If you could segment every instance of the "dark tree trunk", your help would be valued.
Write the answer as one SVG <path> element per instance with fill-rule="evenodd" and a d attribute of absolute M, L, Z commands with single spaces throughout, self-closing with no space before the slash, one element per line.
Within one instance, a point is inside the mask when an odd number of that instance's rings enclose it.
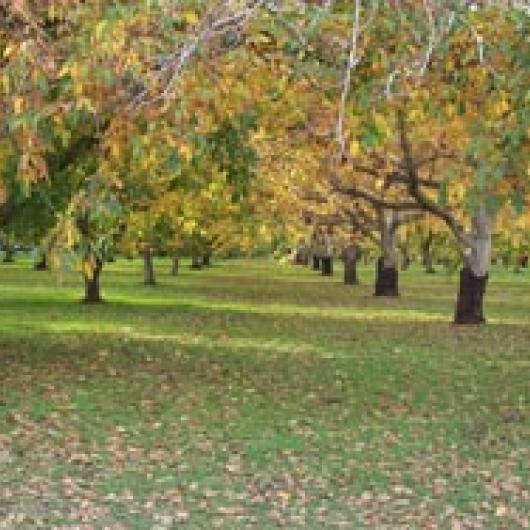
<path fill-rule="evenodd" d="M 487 275 L 483 277 L 477 277 L 469 268 L 465 267 L 460 271 L 460 284 L 454 320 L 455 324 L 472 324 L 476 325 L 485 323 L 483 304 L 484 295 L 488 279 Z"/>
<path fill-rule="evenodd" d="M 332 276 L 333 274 L 333 258 L 330 256 L 325 256 L 321 258 L 321 271 L 323 276 Z"/>
<path fill-rule="evenodd" d="M 385 267 L 383 257 L 379 257 L 377 261 L 375 292 L 375 296 L 390 297 L 394 297 L 399 295 L 398 284 L 398 271 L 396 267 Z"/>
<path fill-rule="evenodd" d="M 174 256 L 172 259 L 172 262 L 171 275 L 175 276 L 178 275 L 179 269 L 179 258 L 178 256 Z"/>
<path fill-rule="evenodd" d="M 34 265 L 34 270 L 39 271 L 44 271 L 48 270 L 48 268 L 47 257 L 45 253 L 41 254 L 40 258 Z"/>
<path fill-rule="evenodd" d="M 93 304 L 102 302 L 100 291 L 100 276 L 102 269 L 102 261 L 98 258 L 96 258 L 94 268 L 90 277 L 85 272 L 84 276 L 85 284 L 85 297 L 82 302 L 89 304 Z"/>
<path fill-rule="evenodd" d="M 152 248 L 148 247 L 143 250 L 144 270 L 144 284 L 152 286 L 156 284 L 156 280 L 154 268 L 153 259 Z"/>
<path fill-rule="evenodd" d="M 206 254 L 203 256 L 203 260 L 202 263 L 204 267 L 209 267 L 211 264 L 211 258 L 210 254 Z"/>
<path fill-rule="evenodd" d="M 320 264 L 321 260 L 319 256 L 315 255 L 313 255 L 312 266 L 313 270 L 318 271 L 320 270 Z"/>
<path fill-rule="evenodd" d="M 528 255 L 524 255 L 519 258 L 519 263 L 521 268 L 528 268 L 529 266 L 529 257 Z"/>
<path fill-rule="evenodd" d="M 346 259 L 344 262 L 344 283 L 347 285 L 356 285 L 359 283 L 357 273 L 357 260 L 353 259 Z"/>
<path fill-rule="evenodd" d="M 202 264 L 200 259 L 198 255 L 194 255 L 193 254 L 192 259 L 191 269 L 195 270 L 199 270 L 202 269 Z"/>

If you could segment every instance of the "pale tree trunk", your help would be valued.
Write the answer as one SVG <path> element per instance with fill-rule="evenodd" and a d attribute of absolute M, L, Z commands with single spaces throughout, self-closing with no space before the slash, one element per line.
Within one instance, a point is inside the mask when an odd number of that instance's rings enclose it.
<path fill-rule="evenodd" d="M 98 256 L 91 259 L 88 255 L 85 259 L 85 263 L 89 262 L 89 265 L 84 267 L 84 274 L 83 272 L 85 287 L 85 296 L 82 302 L 89 304 L 94 304 L 102 302 L 100 290 L 100 277 L 103 265 L 102 261 Z"/>
<path fill-rule="evenodd" d="M 360 258 L 360 250 L 357 245 L 352 243 L 346 246 L 343 251 L 344 269 L 344 281 L 345 285 L 356 285 L 360 282 L 358 280 L 357 269 L 357 264 Z"/>
<path fill-rule="evenodd" d="M 398 260 L 397 241 L 397 227 L 398 225 L 395 212 L 387 212 L 380 214 L 381 246 L 382 254 L 377 261 L 375 295 L 388 297 L 393 296 L 398 296 L 399 292 L 398 287 L 398 271 L 397 264 Z"/>
<path fill-rule="evenodd" d="M 152 286 L 156 285 L 156 280 L 154 268 L 152 248 L 147 245 L 143 251 L 144 278 L 144 284 Z"/>
<path fill-rule="evenodd" d="M 485 322 L 483 304 L 488 277 L 488 273 L 491 261 L 493 222 L 492 216 L 487 211 L 485 206 L 481 205 L 472 218 L 472 232 L 470 236 L 470 245 L 466 252 L 465 264 L 460 273 L 460 283 L 454 321 L 457 324 L 481 324 Z"/>
<path fill-rule="evenodd" d="M 325 234 L 323 238 L 323 254 L 321 258 L 321 271 L 323 276 L 333 276 L 333 240 L 331 234 Z"/>

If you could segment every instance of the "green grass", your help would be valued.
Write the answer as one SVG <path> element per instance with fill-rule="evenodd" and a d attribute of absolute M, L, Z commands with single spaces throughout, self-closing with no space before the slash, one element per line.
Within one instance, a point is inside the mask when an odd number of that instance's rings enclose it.
<path fill-rule="evenodd" d="M 529 524 L 530 274 L 495 270 L 488 286 L 485 327 L 473 328 L 451 326 L 457 278 L 440 273 L 429 276 L 416 269 L 401 274 L 401 298 L 384 300 L 372 297 L 372 270 L 361 269 L 361 286 L 344 287 L 338 270 L 334 279 L 322 278 L 311 271 L 266 260 L 220 262 L 200 273 L 184 267 L 179 277 L 168 276 L 169 262 L 157 261 L 159 286 L 143 287 L 139 261 L 120 260 L 106 269 L 102 280 L 106 303 L 96 307 L 79 304 L 82 289 L 76 274 L 65 275 L 60 284 L 49 274 L 30 270 L 28 261 L 0 267 L 0 528 L 176 528 L 430 528 L 526 528 Z"/>

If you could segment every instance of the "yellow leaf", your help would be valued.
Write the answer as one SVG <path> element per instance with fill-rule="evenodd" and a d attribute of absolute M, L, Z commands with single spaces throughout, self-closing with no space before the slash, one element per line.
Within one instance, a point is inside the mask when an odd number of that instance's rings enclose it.
<path fill-rule="evenodd" d="M 193 11 L 187 11 L 183 13 L 182 17 L 187 23 L 191 25 L 195 25 L 199 23 L 199 18 L 195 12 Z"/>
<path fill-rule="evenodd" d="M 19 114 L 22 112 L 23 108 L 23 99 L 20 97 L 16 97 L 14 100 L 13 105 L 15 114 Z"/>
<path fill-rule="evenodd" d="M 358 156 L 360 154 L 361 148 L 359 143 L 356 139 L 352 139 L 349 146 L 349 150 L 350 154 L 354 157 Z"/>

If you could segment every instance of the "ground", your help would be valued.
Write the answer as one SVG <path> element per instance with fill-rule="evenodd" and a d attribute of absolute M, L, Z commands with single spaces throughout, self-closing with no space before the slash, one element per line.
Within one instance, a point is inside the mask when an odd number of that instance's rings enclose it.
<path fill-rule="evenodd" d="M 185 267 L 177 278 L 169 276 L 169 261 L 157 261 L 159 286 L 143 287 L 140 262 L 120 259 L 102 273 L 106 303 L 98 307 L 78 304 L 83 292 L 77 275 L 69 274 L 58 281 L 47 273 L 32 271 L 26 260 L 0 267 L 0 528 L 189 529 L 287 528 L 406 529 L 529 528 L 530 273 L 494 270 L 487 292 L 487 326 L 471 328 L 451 326 L 457 275 L 427 275 L 417 269 L 401 274 L 401 298 L 384 300 L 372 297 L 373 267 L 360 269 L 361 286 L 344 287 L 339 272 L 332 278 L 322 278 L 310 270 L 266 260 L 223 261 L 208 270 L 192 271 Z"/>

